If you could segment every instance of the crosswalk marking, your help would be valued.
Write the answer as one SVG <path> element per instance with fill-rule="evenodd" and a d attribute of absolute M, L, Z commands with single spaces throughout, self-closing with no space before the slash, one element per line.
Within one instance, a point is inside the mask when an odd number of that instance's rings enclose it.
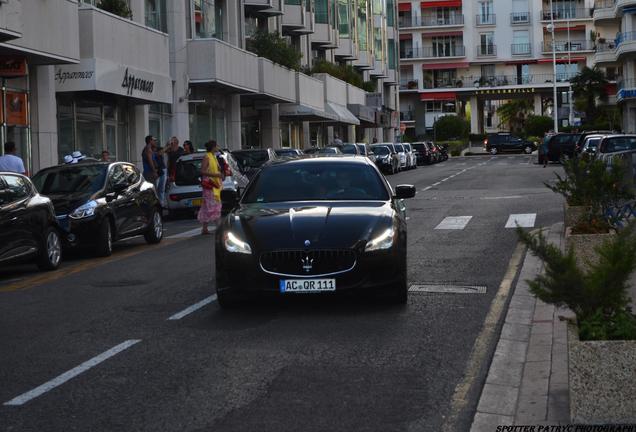
<path fill-rule="evenodd" d="M 532 213 L 530 214 L 511 214 L 508 219 L 507 224 L 506 222 L 505 228 L 515 228 L 519 226 L 523 228 L 530 228 L 534 227 L 536 218 L 536 213 Z"/>
<path fill-rule="evenodd" d="M 472 218 L 472 216 L 456 216 L 452 217 L 445 217 L 435 229 L 438 230 L 463 230 Z"/>

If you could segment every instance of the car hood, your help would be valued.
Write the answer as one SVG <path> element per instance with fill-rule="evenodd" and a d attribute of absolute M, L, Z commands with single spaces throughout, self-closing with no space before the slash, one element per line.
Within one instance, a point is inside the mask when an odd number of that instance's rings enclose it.
<path fill-rule="evenodd" d="M 54 207 L 57 216 L 66 215 L 72 212 L 77 208 L 85 203 L 91 199 L 91 195 L 86 193 L 74 193 L 72 194 L 52 194 L 47 196 L 51 201 Z"/>
<path fill-rule="evenodd" d="M 236 232 L 252 245 L 252 250 L 291 249 L 304 248 L 306 241 L 310 242 L 312 248 L 318 249 L 363 247 L 376 233 L 393 225 L 394 210 L 388 202 L 304 202 L 300 203 L 268 204 L 252 204 L 242 205 L 228 216 L 228 228 Z"/>

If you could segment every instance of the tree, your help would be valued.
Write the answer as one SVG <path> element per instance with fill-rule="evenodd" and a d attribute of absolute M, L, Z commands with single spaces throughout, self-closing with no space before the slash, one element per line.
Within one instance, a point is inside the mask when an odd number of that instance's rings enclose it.
<path fill-rule="evenodd" d="M 470 130 L 470 125 L 468 121 L 456 115 L 446 115 L 437 119 L 434 125 L 436 138 L 438 141 L 442 141 L 454 139 L 462 139 L 467 138 Z"/>
<path fill-rule="evenodd" d="M 546 116 L 531 115 L 527 117 L 525 122 L 525 126 L 524 130 L 526 135 L 529 136 L 543 137 L 546 132 L 550 131 L 553 127 L 553 119 Z"/>
<path fill-rule="evenodd" d="M 511 132 L 520 132 L 524 127 L 526 119 L 533 107 L 533 101 L 528 99 L 514 99 L 503 104 L 497 108 L 497 114 L 500 120 L 500 127 L 505 124 Z"/>
<path fill-rule="evenodd" d="M 596 100 L 607 101 L 607 95 L 606 87 L 608 82 L 601 70 L 596 67 L 592 68 L 584 67 L 577 75 L 570 80 L 573 89 L 575 106 L 577 110 L 584 111 L 587 121 L 591 121 L 596 118 L 598 111 L 596 104 Z"/>
<path fill-rule="evenodd" d="M 257 55 L 268 59 L 273 62 L 291 69 L 300 70 L 300 62 L 302 58 L 302 53 L 287 43 L 287 41 L 276 32 L 271 33 L 263 30 L 257 32 L 250 40 L 248 45 L 248 49 Z"/>
<path fill-rule="evenodd" d="M 124 0 L 100 0 L 96 7 L 124 18 L 132 19 L 132 13 L 126 1 Z"/>

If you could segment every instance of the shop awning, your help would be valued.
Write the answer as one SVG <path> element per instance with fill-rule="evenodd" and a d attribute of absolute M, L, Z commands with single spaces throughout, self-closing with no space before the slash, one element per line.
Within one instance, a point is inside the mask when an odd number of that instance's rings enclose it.
<path fill-rule="evenodd" d="M 412 39 L 412 34 L 410 33 L 400 33 L 399 35 L 399 39 L 402 40 L 408 40 Z"/>
<path fill-rule="evenodd" d="M 398 11 L 403 12 L 411 11 L 411 3 L 409 2 L 407 3 L 399 3 L 398 6 Z"/>
<path fill-rule="evenodd" d="M 575 25 L 577 26 L 563 27 L 555 27 L 555 32 L 559 32 L 576 31 L 584 31 L 586 30 L 585 25 Z M 547 28 L 548 27 L 544 27 L 544 32 L 549 33 L 550 33 Z"/>
<path fill-rule="evenodd" d="M 456 7 L 460 8 L 462 5 L 462 1 L 460 0 L 442 0 L 438 1 L 425 1 L 421 2 L 421 7 L 424 8 L 428 8 L 449 7 Z"/>
<path fill-rule="evenodd" d="M 423 64 L 423 69 L 426 70 L 438 70 L 447 69 L 468 68 L 470 63 L 466 62 L 456 62 L 454 63 L 441 63 L 427 64 Z"/>
<path fill-rule="evenodd" d="M 279 116 L 282 118 L 286 118 L 291 120 L 310 121 L 339 121 L 338 117 L 335 113 L 333 114 L 302 104 L 279 104 Z"/>
<path fill-rule="evenodd" d="M 575 63 L 579 62 L 586 61 L 586 57 L 572 57 L 568 59 L 569 58 L 566 57 L 562 58 L 557 58 L 555 62 L 560 64 L 567 63 Z M 552 63 L 553 62 L 552 58 L 543 58 L 545 59 L 540 59 L 536 62 L 538 63 L 542 63 L 543 64 L 548 63 Z"/>
<path fill-rule="evenodd" d="M 454 31 L 436 32 L 432 32 L 422 33 L 422 37 L 433 37 L 454 36 L 463 36 L 463 31 L 459 30 L 461 31 Z"/>
<path fill-rule="evenodd" d="M 529 64 L 533 64 L 537 63 L 537 60 L 530 60 L 527 59 L 523 60 L 509 61 L 504 64 L 509 65 Z"/>
<path fill-rule="evenodd" d="M 345 106 L 331 102 L 327 102 L 325 107 L 328 114 L 335 114 L 338 118 L 338 122 L 347 124 L 356 125 L 360 125 L 360 122 L 355 115 L 348 110 Z"/>
<path fill-rule="evenodd" d="M 420 101 L 437 101 L 452 100 L 452 101 L 456 100 L 456 96 L 457 96 L 456 92 L 426 92 L 420 94 Z"/>
<path fill-rule="evenodd" d="M 375 114 L 376 110 L 365 105 L 359 104 L 350 104 L 346 107 L 361 121 L 371 123 L 375 123 Z"/>

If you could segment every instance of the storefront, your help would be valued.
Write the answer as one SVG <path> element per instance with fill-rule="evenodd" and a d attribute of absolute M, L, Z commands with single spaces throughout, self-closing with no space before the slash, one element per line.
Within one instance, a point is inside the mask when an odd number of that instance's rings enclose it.
<path fill-rule="evenodd" d="M 32 172 L 31 159 L 31 149 L 29 113 L 29 83 L 28 68 L 26 59 L 17 57 L 2 57 L 0 61 L 0 142 L 14 141 L 17 147 L 17 155 L 23 159 L 27 172 Z M 5 150 L 0 145 L 0 155 Z"/>
<path fill-rule="evenodd" d="M 55 72 L 58 131 L 58 157 L 60 161 L 67 155 L 77 150 L 90 157 L 99 158 L 103 150 L 108 150 L 112 160 L 134 161 L 138 159 L 136 152 L 142 143 L 135 142 L 143 139 L 144 135 L 149 133 L 155 135 L 163 146 L 170 136 L 170 124 L 171 114 L 169 105 L 172 101 L 172 83 L 169 76 L 163 76 L 100 59 L 83 59 L 79 64 L 57 66 Z M 146 110 L 142 105 L 149 105 Z"/>

